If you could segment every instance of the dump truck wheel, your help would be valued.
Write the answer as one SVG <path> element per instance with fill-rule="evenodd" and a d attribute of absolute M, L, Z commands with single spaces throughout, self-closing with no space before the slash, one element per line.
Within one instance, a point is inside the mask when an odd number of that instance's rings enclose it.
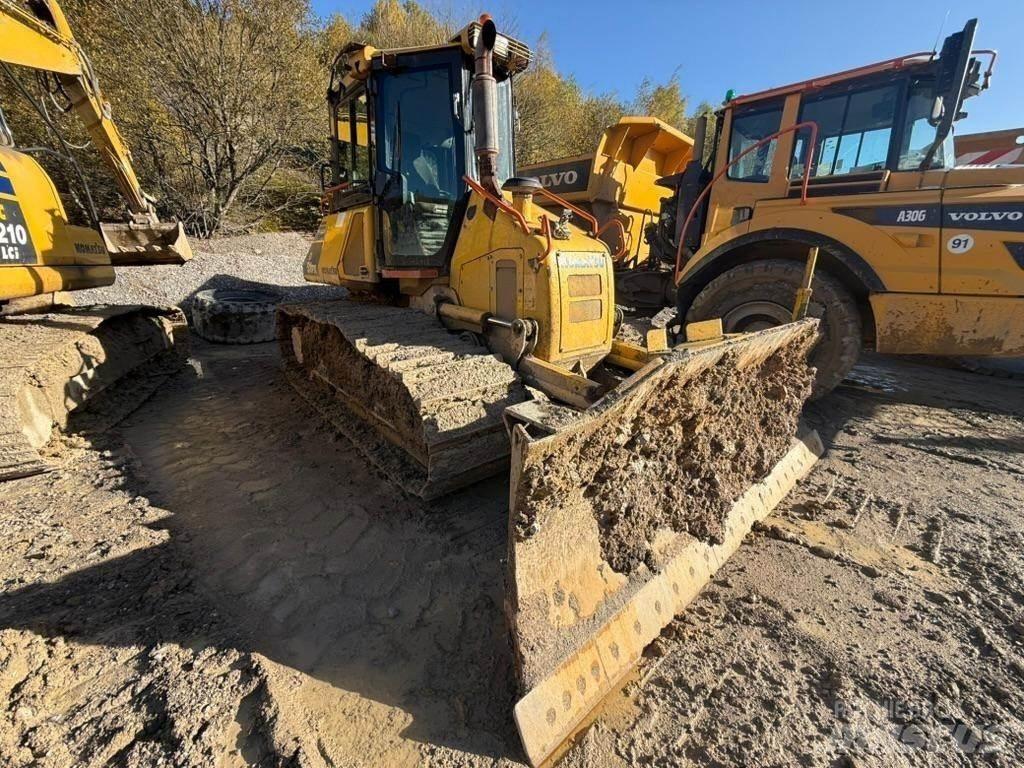
<path fill-rule="evenodd" d="M 191 315 L 194 332 L 207 341 L 228 344 L 248 344 L 273 341 L 276 337 L 275 322 L 276 307 L 280 300 L 280 296 L 270 292 L 254 290 L 212 289 L 197 292 L 192 300 Z"/>
<path fill-rule="evenodd" d="M 748 332 L 776 326 L 790 321 L 797 290 L 802 281 L 804 266 L 800 262 L 772 259 L 753 262 L 734 267 L 710 282 L 694 299 L 686 315 L 687 323 L 721 316 L 725 332 Z M 856 363 L 862 344 L 862 328 L 859 310 L 853 298 L 838 280 L 819 268 L 815 274 L 809 314 L 821 320 L 819 339 L 809 359 L 817 369 L 812 399 L 823 397 L 838 385 Z"/>

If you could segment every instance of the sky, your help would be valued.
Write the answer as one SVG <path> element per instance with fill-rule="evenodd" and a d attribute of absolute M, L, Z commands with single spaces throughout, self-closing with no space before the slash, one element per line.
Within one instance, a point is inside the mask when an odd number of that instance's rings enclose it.
<path fill-rule="evenodd" d="M 662 83 L 676 72 L 692 110 L 702 100 L 718 106 L 728 89 L 748 93 L 909 53 L 932 50 L 941 27 L 943 37 L 962 28 L 970 16 L 980 18 L 975 47 L 998 49 L 1000 55 L 990 90 L 966 103 L 969 116 L 957 125 L 958 134 L 1024 127 L 1024 0 L 973 0 L 969 3 L 946 0 L 787 0 L 781 3 L 746 0 L 589 0 L 585 3 L 554 0 L 491 0 L 484 6 L 462 0 L 420 0 L 423 5 L 469 21 L 486 9 L 502 30 L 503 24 L 531 45 L 546 32 L 558 71 L 575 77 L 586 90 L 596 93 L 612 92 L 629 101 L 645 77 Z M 312 0 L 316 11 L 323 16 L 337 11 L 355 23 L 370 6 L 372 0 Z"/>

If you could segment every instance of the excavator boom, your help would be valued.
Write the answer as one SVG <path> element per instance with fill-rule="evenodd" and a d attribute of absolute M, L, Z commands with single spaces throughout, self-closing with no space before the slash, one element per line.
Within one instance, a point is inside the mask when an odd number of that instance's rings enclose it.
<path fill-rule="evenodd" d="M 54 0 L 35 0 L 27 5 L 9 0 L 0 0 L 0 59 L 7 74 L 12 75 L 8 65 L 26 67 L 51 74 L 67 96 L 70 110 L 76 115 L 89 134 L 92 144 L 110 171 L 131 215 L 130 222 L 98 222 L 104 245 L 114 266 L 158 264 L 180 264 L 191 258 L 191 250 L 180 223 L 159 223 L 150 198 L 142 190 L 131 161 L 131 154 L 112 119 L 110 105 L 105 100 L 88 58 L 77 42 L 61 9 Z"/>

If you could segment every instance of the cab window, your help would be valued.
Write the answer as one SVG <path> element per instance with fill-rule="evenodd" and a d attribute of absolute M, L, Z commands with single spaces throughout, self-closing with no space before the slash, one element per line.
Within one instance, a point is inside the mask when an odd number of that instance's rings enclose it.
<path fill-rule="evenodd" d="M 340 106 L 338 112 L 337 129 L 339 181 L 354 186 L 367 182 L 370 178 L 369 135 L 370 131 L 368 121 L 366 94 L 361 94 Z"/>
<path fill-rule="evenodd" d="M 918 170 L 935 138 L 937 129 L 929 121 L 934 101 L 934 88 L 932 84 L 915 84 L 911 89 L 903 131 L 898 162 L 898 170 Z M 952 168 L 954 164 L 953 135 L 951 131 L 945 142 L 936 149 L 930 168 Z"/>
<path fill-rule="evenodd" d="M 443 62 L 382 72 L 377 75 L 376 113 L 377 117 L 376 169 L 386 180 L 388 202 L 384 224 L 386 255 L 397 259 L 392 265 L 434 264 L 444 245 L 456 203 L 464 188 L 462 178 L 465 172 L 464 141 L 465 132 L 453 107 L 453 94 L 458 93 L 450 62 Z"/>
<path fill-rule="evenodd" d="M 782 117 L 782 108 L 780 107 L 743 114 L 734 114 L 733 118 L 729 148 L 729 162 L 731 163 L 746 151 L 751 150 L 737 162 L 729 168 L 728 177 L 735 180 L 750 182 L 768 182 L 771 174 L 772 165 L 778 141 L 774 139 L 763 144 L 755 149 L 751 149 L 764 139 L 779 131 Z"/>
<path fill-rule="evenodd" d="M 815 122 L 818 127 L 817 145 L 811 160 L 810 176 L 817 177 L 871 172 L 886 169 L 892 137 L 899 89 L 897 85 L 888 85 L 852 93 L 828 94 L 805 100 L 801 107 L 800 122 Z M 791 180 L 801 178 L 804 172 L 810 138 L 810 129 L 802 129 L 797 134 L 790 169 Z"/>

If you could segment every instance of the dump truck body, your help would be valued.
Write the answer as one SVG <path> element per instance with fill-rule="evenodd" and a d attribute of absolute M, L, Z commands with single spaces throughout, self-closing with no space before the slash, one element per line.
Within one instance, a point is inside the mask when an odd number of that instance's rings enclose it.
<path fill-rule="evenodd" d="M 650 247 L 645 236 L 646 228 L 656 220 L 665 190 L 657 184 L 661 178 L 681 172 L 692 158 L 694 140 L 655 117 L 627 116 L 605 130 L 594 153 L 518 166 L 517 175 L 535 177 L 549 190 L 594 214 L 603 232 L 602 236 L 621 264 L 634 265 L 647 262 Z M 553 208 L 554 202 L 542 200 L 541 204 Z M 622 226 L 607 226 L 616 219 Z"/>

